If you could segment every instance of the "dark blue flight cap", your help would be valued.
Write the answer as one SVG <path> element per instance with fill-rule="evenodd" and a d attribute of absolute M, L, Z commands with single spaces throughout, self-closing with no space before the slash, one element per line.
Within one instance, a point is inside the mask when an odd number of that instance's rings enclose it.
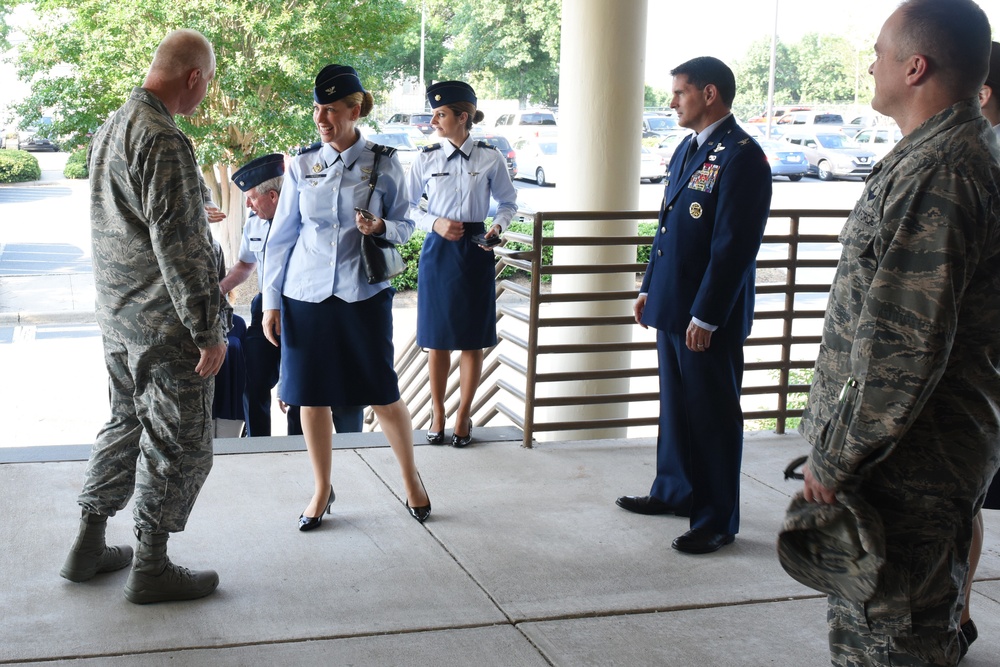
<path fill-rule="evenodd" d="M 477 107 L 477 98 L 474 89 L 467 83 L 460 81 L 444 81 L 433 84 L 427 88 L 426 95 L 432 109 L 458 102 L 468 102 Z"/>
<path fill-rule="evenodd" d="M 316 77 L 314 91 L 314 101 L 320 104 L 330 104 L 339 100 L 350 94 L 358 92 L 366 92 L 355 69 L 349 66 L 332 64 L 324 67 Z"/>
<path fill-rule="evenodd" d="M 270 179 L 283 176 L 285 170 L 283 154 L 275 153 L 256 158 L 249 162 L 232 174 L 232 181 L 245 193 L 253 188 Z"/>

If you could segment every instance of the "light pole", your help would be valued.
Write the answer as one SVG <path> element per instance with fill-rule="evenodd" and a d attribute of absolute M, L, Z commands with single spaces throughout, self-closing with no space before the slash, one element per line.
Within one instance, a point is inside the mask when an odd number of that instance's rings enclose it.
<path fill-rule="evenodd" d="M 772 127 L 773 113 L 774 91 L 775 86 L 776 64 L 777 27 L 778 23 L 778 10 L 779 0 L 775 0 L 774 23 L 772 34 L 770 57 L 769 74 L 767 105 L 766 113 L 767 117 L 766 135 L 770 140 Z"/>

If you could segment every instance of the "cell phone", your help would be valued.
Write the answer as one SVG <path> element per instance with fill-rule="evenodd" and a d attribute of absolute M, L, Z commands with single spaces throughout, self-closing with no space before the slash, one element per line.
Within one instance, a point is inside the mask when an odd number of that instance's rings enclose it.
<path fill-rule="evenodd" d="M 472 237 L 472 241 L 480 246 L 491 247 L 498 245 L 503 241 L 499 235 L 488 237 L 483 232 Z"/>
<path fill-rule="evenodd" d="M 375 216 L 365 209 L 359 207 L 355 207 L 354 210 L 359 213 L 367 220 L 376 220 Z"/>

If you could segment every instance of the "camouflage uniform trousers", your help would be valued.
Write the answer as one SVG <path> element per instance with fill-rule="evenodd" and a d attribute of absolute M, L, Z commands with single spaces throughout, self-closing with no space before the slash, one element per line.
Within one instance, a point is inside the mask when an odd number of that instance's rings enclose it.
<path fill-rule="evenodd" d="M 104 336 L 105 359 L 110 379 L 111 417 L 99 433 L 90 457 L 84 487 L 78 502 L 87 511 L 111 516 L 125 507 L 135 490 L 134 516 L 136 527 L 147 532 L 178 532 L 182 530 L 213 463 L 213 449 L 211 413 L 214 391 L 214 378 L 203 379 L 194 371 L 200 352 L 191 340 L 150 345 L 117 342 Z"/>
<path fill-rule="evenodd" d="M 828 599 L 829 640 L 832 664 L 838 667 L 956 665 L 960 657 L 958 634 L 972 530 L 973 507 L 946 498 L 916 497 L 896 489 L 885 488 L 877 492 L 866 489 L 865 498 L 880 510 L 886 530 L 886 565 L 873 598 L 866 603 L 856 603 L 831 595 Z"/>

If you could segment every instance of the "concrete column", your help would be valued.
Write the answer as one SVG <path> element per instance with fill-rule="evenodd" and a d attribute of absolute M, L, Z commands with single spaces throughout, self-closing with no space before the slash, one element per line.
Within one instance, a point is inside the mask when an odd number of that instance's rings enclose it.
<path fill-rule="evenodd" d="M 559 145 L 560 177 L 557 187 L 560 210 L 603 211 L 635 209 L 638 202 L 641 124 L 644 96 L 645 45 L 647 0 L 564 0 L 562 7 L 559 108 Z M 576 248 L 555 248 L 555 264 L 619 264 L 636 262 L 633 246 L 596 246 Z M 629 290 L 635 287 L 635 274 L 553 276 L 553 292 Z M 557 355 L 542 359 L 540 371 L 555 372 L 604 367 L 629 367 L 630 352 L 605 354 Z M 547 333 L 544 341 L 602 342 L 631 340 L 634 326 L 566 329 Z M 556 223 L 556 236 L 602 236 L 635 234 L 638 223 L 631 221 Z M 598 405 L 578 408 L 548 408 L 539 415 L 546 421 L 627 417 L 628 407 Z M 626 393 L 630 382 L 625 379 L 540 387 L 540 395 Z M 632 311 L 631 301 L 552 306 L 551 313 L 559 316 L 629 315 Z M 573 437 L 611 438 L 625 436 L 625 428 L 535 434 L 539 440 Z"/>

